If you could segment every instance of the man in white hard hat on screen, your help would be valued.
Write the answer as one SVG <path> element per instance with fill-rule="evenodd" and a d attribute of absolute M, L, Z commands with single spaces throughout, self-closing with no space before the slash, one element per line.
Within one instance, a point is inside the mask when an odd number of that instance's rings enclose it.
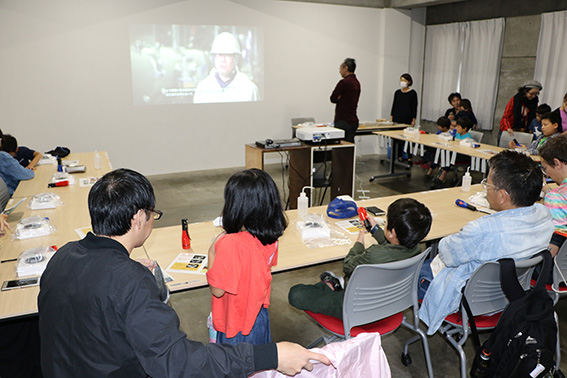
<path fill-rule="evenodd" d="M 240 46 L 235 36 L 227 32 L 223 32 L 216 36 L 212 45 L 211 52 L 214 62 L 214 66 L 209 75 L 197 85 L 194 96 L 193 103 L 200 103 L 227 102 L 237 102 L 258 101 L 258 90 L 255 84 L 243 73 L 238 70 L 238 60 L 241 55 Z"/>

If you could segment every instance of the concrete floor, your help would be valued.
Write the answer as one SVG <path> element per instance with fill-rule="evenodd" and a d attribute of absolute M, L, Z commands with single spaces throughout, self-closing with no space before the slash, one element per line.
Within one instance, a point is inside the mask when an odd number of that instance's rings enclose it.
<path fill-rule="evenodd" d="M 150 176 L 157 198 L 157 208 L 163 211 L 164 215 L 160 221 L 155 223 L 155 227 L 163 227 L 180 224 L 180 218 L 188 218 L 190 222 L 209 221 L 219 215 L 223 205 L 223 189 L 228 177 L 240 169 L 223 169 L 179 174 Z M 305 346 L 325 333 L 302 312 L 288 305 L 287 296 L 290 287 L 298 283 L 315 283 L 322 271 L 330 270 L 338 273 L 342 273 L 342 261 L 330 263 L 274 274 L 273 278 L 270 314 L 272 337 L 274 341 L 293 341 Z M 371 184 L 368 179 L 373 175 L 387 172 L 386 166 L 380 164 L 378 156 L 357 157 L 355 190 L 365 189 L 365 194 L 371 198 L 403 193 L 410 193 L 430 189 L 423 181 L 423 169 L 416 165 L 411 168 L 411 178 L 401 177 L 375 180 Z M 207 287 L 173 294 L 170 303 L 179 315 L 182 329 L 190 338 L 204 343 L 208 342 L 206 319 L 210 311 L 210 292 Z M 427 376 L 421 343 L 415 343 L 410 347 L 413 363 L 407 367 L 403 365 L 400 360 L 403 344 L 414 334 L 400 327 L 395 333 L 383 336 L 382 343 L 390 365 L 393 377 L 423 377 Z M 456 352 L 439 334 L 429 337 L 434 372 L 437 377 L 459 377 L 459 360 Z M 567 347 L 567 299 L 559 300 L 556 308 L 560 321 L 562 353 Z M 287 188 L 287 173 L 283 159 L 281 163 L 265 166 L 280 188 Z M 466 353 L 469 357 L 474 355 L 472 342 L 468 341 L 465 348 Z M 562 358 L 561 366 L 563 372 L 567 372 L 567 362 Z M 478 183 L 482 178 L 475 174 L 472 183 Z M 411 319 L 411 311 L 407 310 L 406 316 Z M 470 369 L 471 357 L 467 363 Z M 354 198 L 358 200 L 359 191 Z M 328 197 L 323 203 L 328 204 Z"/>

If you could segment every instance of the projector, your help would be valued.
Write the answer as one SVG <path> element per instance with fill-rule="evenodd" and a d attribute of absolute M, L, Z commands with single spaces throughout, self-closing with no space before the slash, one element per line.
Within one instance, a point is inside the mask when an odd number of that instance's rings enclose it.
<path fill-rule="evenodd" d="M 344 138 L 345 134 L 344 130 L 328 126 L 324 126 L 320 127 L 316 126 L 304 127 L 297 128 L 296 133 L 297 138 L 303 141 L 310 142 L 314 142 L 318 143 L 323 141 L 332 142 L 337 142 Z"/>

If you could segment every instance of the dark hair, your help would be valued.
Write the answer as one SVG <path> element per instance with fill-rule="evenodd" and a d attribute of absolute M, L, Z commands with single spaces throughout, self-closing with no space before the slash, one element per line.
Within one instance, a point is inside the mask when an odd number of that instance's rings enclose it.
<path fill-rule="evenodd" d="M 409 82 L 408 87 L 412 85 L 413 84 L 413 80 L 411 75 L 409 73 L 405 73 L 401 75 L 401 78 L 403 78 L 407 80 Z"/>
<path fill-rule="evenodd" d="M 4 134 L 3 133 L 1 129 L 0 130 L 0 140 Z"/>
<path fill-rule="evenodd" d="M 432 216 L 430 211 L 425 205 L 414 199 L 410 198 L 400 198 L 388 206 L 387 213 L 387 222 L 386 226 L 388 230 L 394 229 L 397 237 L 401 245 L 411 249 L 415 247 L 422 239 L 426 237 L 430 230 L 432 221 Z"/>
<path fill-rule="evenodd" d="M 12 153 L 17 151 L 18 146 L 16 138 L 9 134 L 3 134 L 1 142 L 0 151 L 3 151 L 8 153 Z"/>
<path fill-rule="evenodd" d="M 455 93 L 451 93 L 448 97 L 448 100 L 451 105 L 452 100 L 456 97 L 458 97 L 460 101 L 461 100 L 462 100 L 461 94 L 457 92 L 453 92 Z"/>
<path fill-rule="evenodd" d="M 146 177 L 139 173 L 129 169 L 117 169 L 106 174 L 98 181 L 94 184 L 89 193 L 88 200 L 89 210 L 93 232 L 98 235 L 111 236 L 119 236 L 124 235 L 131 229 L 131 221 L 134 215 L 140 210 L 145 210 L 149 220 L 150 215 L 150 211 L 155 208 L 155 196 L 152 186 Z"/>
<path fill-rule="evenodd" d="M 468 99 L 461 99 L 461 107 L 462 105 L 465 109 L 465 110 L 470 112 L 473 113 L 472 104 L 470 100 Z"/>
<path fill-rule="evenodd" d="M 539 155 L 548 165 L 555 166 L 554 159 L 558 159 L 561 162 L 567 164 L 567 135 L 559 135 L 552 138 L 548 138 L 544 144 L 539 148 Z"/>
<path fill-rule="evenodd" d="M 228 181 L 225 187 L 224 194 L 225 203 L 222 212 L 223 229 L 228 233 L 237 233 L 244 229 L 254 236 L 264 245 L 272 244 L 282 235 L 287 225 L 287 220 L 282 207 L 279 192 L 273 180 L 265 171 L 257 169 L 248 169 L 234 174 Z"/>
<path fill-rule="evenodd" d="M 566 92 L 563 98 L 564 101 L 567 101 L 567 92 Z"/>
<path fill-rule="evenodd" d="M 556 124 L 558 125 L 557 132 L 561 133 L 563 131 L 562 126 L 562 122 L 560 114 L 555 112 L 548 112 L 544 114 L 543 114 L 541 119 L 542 121 L 545 119 L 549 120 L 552 124 Z"/>
<path fill-rule="evenodd" d="M 542 115 L 546 113 L 551 112 L 551 107 L 547 104 L 540 104 L 536 109 L 536 113 Z"/>
<path fill-rule="evenodd" d="M 355 59 L 351 58 L 346 58 L 343 63 L 343 65 L 345 65 L 347 67 L 348 71 L 354 73 L 356 68 L 356 63 Z"/>
<path fill-rule="evenodd" d="M 451 124 L 451 121 L 446 117 L 439 117 L 437 121 L 437 125 L 445 129 L 448 128 L 450 128 Z"/>
<path fill-rule="evenodd" d="M 522 207 L 532 206 L 539 198 L 542 187 L 543 179 L 543 173 L 534 160 L 526 155 L 512 150 L 504 150 L 491 158 L 489 162 L 492 173 L 492 179 L 493 183 L 497 188 L 506 190 L 510 196 L 512 202 L 515 206 Z"/>
<path fill-rule="evenodd" d="M 473 121 L 469 118 L 467 117 L 463 117 L 456 120 L 457 125 L 461 126 L 463 128 L 467 129 L 467 131 L 471 129 L 473 126 Z"/>

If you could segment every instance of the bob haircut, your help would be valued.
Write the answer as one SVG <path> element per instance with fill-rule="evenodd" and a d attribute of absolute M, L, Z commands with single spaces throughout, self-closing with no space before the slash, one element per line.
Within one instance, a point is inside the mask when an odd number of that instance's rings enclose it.
<path fill-rule="evenodd" d="M 145 210 L 146 214 L 149 220 L 151 210 L 155 209 L 155 197 L 153 189 L 146 177 L 139 173 L 128 169 L 117 169 L 106 174 L 98 181 L 94 184 L 89 193 L 88 200 L 89 210 L 93 232 L 97 235 L 110 236 L 121 236 L 126 234 L 130 230 L 133 217 L 140 209 Z"/>
<path fill-rule="evenodd" d="M 402 78 L 406 79 L 409 83 L 408 82 L 408 87 L 412 85 L 413 84 L 413 80 L 411 75 L 409 73 L 405 73 L 401 75 L 401 79 Z"/>
<path fill-rule="evenodd" d="M 279 192 L 273 180 L 265 171 L 257 169 L 248 169 L 234 174 L 228 181 L 225 187 L 224 194 L 225 203 L 222 212 L 223 229 L 229 234 L 245 230 L 255 237 L 264 245 L 272 244 L 282 235 L 287 225 L 287 219 L 283 211 Z"/>
<path fill-rule="evenodd" d="M 429 210 L 425 205 L 414 199 L 410 198 L 401 198 L 391 203 L 387 210 L 387 222 L 386 227 L 390 232 L 393 228 L 401 245 L 411 249 L 415 247 L 422 239 L 426 237 L 430 230 L 432 221 L 432 216 Z"/>
<path fill-rule="evenodd" d="M 543 183 L 543 174 L 537 163 L 531 158 L 519 152 L 508 150 L 504 150 L 491 158 L 489 161 L 492 174 L 492 181 L 496 188 L 506 190 L 510 196 L 512 202 L 515 206 L 522 207 L 527 207 L 533 205 L 539 198 Z"/>

